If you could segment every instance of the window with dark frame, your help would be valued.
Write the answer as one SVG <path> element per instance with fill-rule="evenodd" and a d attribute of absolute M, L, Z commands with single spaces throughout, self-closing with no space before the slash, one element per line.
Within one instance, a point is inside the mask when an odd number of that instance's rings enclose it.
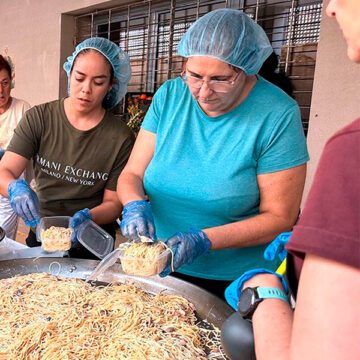
<path fill-rule="evenodd" d="M 181 73 L 183 60 L 176 52 L 177 45 L 185 32 L 197 18 L 214 9 L 228 7 L 244 11 L 262 26 L 267 34 L 277 56 L 279 60 L 278 71 L 283 73 L 290 79 L 293 89 L 293 96 L 299 105 L 305 134 L 307 133 L 316 58 L 317 45 L 319 38 L 322 4 L 322 0 L 229 0 L 225 1 L 213 0 L 202 1 L 186 0 L 150 1 L 145 0 L 114 8 L 84 14 L 76 17 L 76 44 L 91 36 L 99 36 L 107 38 L 118 44 L 129 54 L 133 74 L 128 88 L 129 94 L 136 93 L 152 94 L 168 79 L 177 77 Z M 119 114 L 126 114 L 126 101 L 123 101 L 115 111 Z"/>

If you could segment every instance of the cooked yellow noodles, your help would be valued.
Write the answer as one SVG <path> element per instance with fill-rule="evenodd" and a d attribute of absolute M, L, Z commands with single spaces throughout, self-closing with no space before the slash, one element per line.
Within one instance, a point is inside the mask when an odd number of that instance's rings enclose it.
<path fill-rule="evenodd" d="M 44 250 L 49 252 L 62 251 L 66 251 L 70 249 L 71 245 L 71 239 L 72 229 L 68 228 L 52 226 L 45 230 L 41 230 L 40 237 L 41 235 L 42 246 Z"/>
<path fill-rule="evenodd" d="M 172 263 L 172 254 L 169 248 L 163 242 L 159 241 L 153 244 L 149 244 L 141 242 L 132 244 L 126 243 L 119 246 L 123 247 L 121 259 L 122 268 L 125 273 L 130 275 L 145 276 L 151 276 L 156 275 L 163 271 L 167 264 Z"/>
<path fill-rule="evenodd" d="M 193 305 L 180 296 L 158 294 L 152 295 L 133 285 L 121 284 L 105 286 L 93 286 L 79 279 L 67 279 L 41 273 L 0 280 L 0 359 L 13 360 L 33 360 L 37 359 L 50 360 L 75 360 L 79 359 L 94 360 L 144 359 L 149 360 L 161 359 L 184 360 L 207 359 L 204 349 L 212 349 L 212 359 L 224 358 L 220 350 L 219 330 L 215 328 L 209 329 L 201 328 L 197 324 Z"/>

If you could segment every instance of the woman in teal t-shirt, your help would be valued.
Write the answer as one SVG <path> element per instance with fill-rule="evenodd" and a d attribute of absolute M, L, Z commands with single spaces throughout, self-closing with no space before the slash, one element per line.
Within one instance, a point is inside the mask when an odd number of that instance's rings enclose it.
<path fill-rule="evenodd" d="M 221 9 L 209 13 L 195 22 L 183 37 L 177 52 L 187 59 L 181 78 L 166 82 L 157 92 L 145 119 L 128 163 L 118 180 L 118 195 L 124 206 L 122 229 L 124 235 L 130 239 L 141 235 L 165 241 L 174 252 L 174 266 L 179 276 L 221 294 L 227 284 L 247 270 L 263 265 L 263 248 L 280 233 L 291 229 L 297 219 L 304 183 L 308 156 L 297 104 L 281 90 L 257 75 L 263 63 L 273 51 L 264 31 L 244 13 L 230 9 Z M 167 276 L 170 272 L 169 266 L 160 276 Z M 271 267 L 276 268 L 278 264 L 274 262 Z"/>

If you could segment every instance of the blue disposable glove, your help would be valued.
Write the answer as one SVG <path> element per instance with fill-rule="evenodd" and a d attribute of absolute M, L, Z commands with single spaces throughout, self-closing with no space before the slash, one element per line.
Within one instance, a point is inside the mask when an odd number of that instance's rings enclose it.
<path fill-rule="evenodd" d="M 75 244 L 77 240 L 77 236 L 80 225 L 84 223 L 88 222 L 93 219 L 92 218 L 91 214 L 88 208 L 85 208 L 85 209 L 77 211 L 70 220 L 69 225 L 73 230 L 71 240 L 73 245 Z"/>
<path fill-rule="evenodd" d="M 5 150 L 4 149 L 0 149 L 0 160 L 1 160 L 5 152 Z"/>
<path fill-rule="evenodd" d="M 285 246 L 289 240 L 292 234 L 292 232 L 287 232 L 281 234 L 272 241 L 267 247 L 264 252 L 264 258 L 267 260 L 271 260 L 269 261 L 275 260 L 275 257 L 278 256 L 281 262 L 285 259 L 287 255 L 287 250 L 286 252 Z"/>
<path fill-rule="evenodd" d="M 141 236 L 145 236 L 153 240 L 153 241 L 157 241 L 155 230 L 155 226 L 150 203 L 144 200 L 139 200 L 130 202 L 124 206 L 122 217 L 121 225 L 121 229 L 122 233 L 126 238 L 131 239 L 137 239 Z"/>
<path fill-rule="evenodd" d="M 259 268 L 260 269 L 255 269 L 247 271 L 241 276 L 230 284 L 225 291 L 225 298 L 229 305 L 235 310 L 237 310 L 239 297 L 243 286 L 246 281 L 250 279 L 257 274 L 266 273 L 272 274 L 276 276 L 281 279 L 284 290 L 287 294 L 288 288 L 286 281 L 283 276 L 279 274 L 267 269 Z"/>
<path fill-rule="evenodd" d="M 186 232 L 179 232 L 172 236 L 172 237 L 165 241 L 166 245 L 174 252 L 173 266 L 172 270 L 172 264 L 169 264 L 160 275 L 162 277 L 168 276 L 173 269 L 174 271 L 183 265 L 187 264 L 191 264 L 195 259 L 209 251 L 212 245 L 206 234 L 200 230 L 191 229 Z"/>
<path fill-rule="evenodd" d="M 256 275 L 262 273 L 268 273 L 273 274 L 281 279 L 285 292 L 288 292 L 288 289 L 286 281 L 283 276 L 279 274 L 267 269 L 260 268 L 247 271 L 240 277 L 234 281 L 229 285 L 225 291 L 225 297 L 230 306 L 237 310 L 237 305 L 240 294 L 244 283 L 251 278 Z M 270 261 L 274 260 L 277 255 L 282 262 L 287 256 L 287 251 L 285 250 L 285 246 L 289 240 L 293 232 L 288 232 L 281 234 L 272 241 L 267 247 L 264 252 L 264 258 Z"/>
<path fill-rule="evenodd" d="M 38 199 L 36 194 L 23 179 L 19 179 L 11 181 L 8 187 L 9 200 L 14 212 L 22 218 L 27 226 L 35 227 L 39 223 L 40 219 L 39 214 L 39 204 Z"/>

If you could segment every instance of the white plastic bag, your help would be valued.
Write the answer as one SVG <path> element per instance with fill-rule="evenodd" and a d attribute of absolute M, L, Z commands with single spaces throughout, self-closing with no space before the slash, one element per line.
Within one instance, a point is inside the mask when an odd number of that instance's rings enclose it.
<path fill-rule="evenodd" d="M 4 230 L 7 237 L 14 240 L 17 229 L 18 223 L 18 217 L 17 215 L 12 208 L 10 203 L 8 199 L 0 195 L 0 225 L 3 229 Z"/>
<path fill-rule="evenodd" d="M 0 260 L 4 260 L 10 258 L 14 258 L 16 253 L 20 250 L 28 248 L 28 247 L 16 241 L 12 240 L 5 236 L 3 240 L 0 243 Z"/>

